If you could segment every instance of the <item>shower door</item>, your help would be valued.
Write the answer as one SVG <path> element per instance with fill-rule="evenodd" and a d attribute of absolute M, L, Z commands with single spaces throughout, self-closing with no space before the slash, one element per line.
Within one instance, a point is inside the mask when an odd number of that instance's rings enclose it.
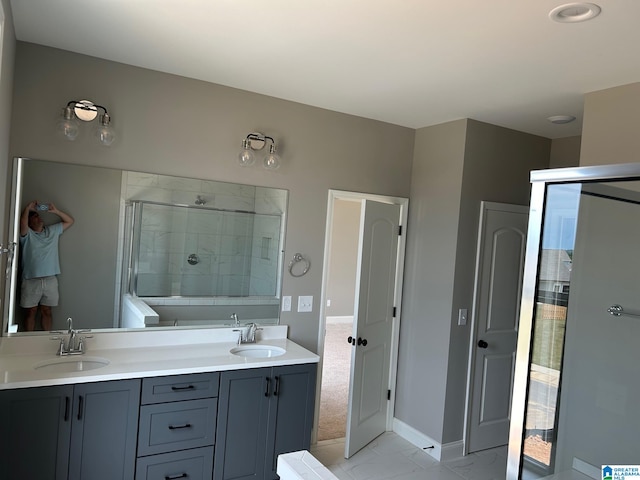
<path fill-rule="evenodd" d="M 513 399 L 507 480 L 525 479 L 566 478 L 571 472 L 599 479 L 608 467 L 640 464 L 640 417 L 636 408 L 640 394 L 640 356 L 637 344 L 640 336 L 640 184 L 640 164 L 532 172 L 532 198 L 516 369 L 516 385 Z"/>

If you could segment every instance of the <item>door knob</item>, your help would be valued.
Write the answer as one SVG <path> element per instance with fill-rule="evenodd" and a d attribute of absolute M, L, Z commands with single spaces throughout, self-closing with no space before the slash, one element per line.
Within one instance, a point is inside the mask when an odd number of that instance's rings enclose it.
<path fill-rule="evenodd" d="M 358 337 L 357 341 L 357 345 L 359 345 L 366 346 L 368 342 L 367 341 L 366 339 L 361 339 L 363 338 Z"/>
<path fill-rule="evenodd" d="M 356 340 L 351 336 L 349 336 L 347 340 L 349 344 L 355 345 L 356 344 Z"/>
<path fill-rule="evenodd" d="M 479 340 L 477 345 L 478 345 L 479 348 L 483 348 L 484 349 L 488 347 L 488 343 L 487 342 L 483 340 Z"/>

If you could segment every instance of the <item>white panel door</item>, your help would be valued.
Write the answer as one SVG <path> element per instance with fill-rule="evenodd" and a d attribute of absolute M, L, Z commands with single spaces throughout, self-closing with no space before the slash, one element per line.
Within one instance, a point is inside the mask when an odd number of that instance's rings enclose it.
<path fill-rule="evenodd" d="M 475 336 L 472 335 L 470 372 L 471 394 L 469 401 L 467 447 L 467 453 L 508 444 L 511 399 L 517 337 L 517 330 L 522 284 L 528 215 L 528 207 L 482 202 L 476 275 L 474 320 L 475 324 Z"/>
<path fill-rule="evenodd" d="M 351 378 L 345 446 L 345 457 L 348 458 L 386 430 L 392 334 L 394 300 L 397 268 L 400 206 L 363 200 L 359 242 L 357 276 L 351 368 Z"/>

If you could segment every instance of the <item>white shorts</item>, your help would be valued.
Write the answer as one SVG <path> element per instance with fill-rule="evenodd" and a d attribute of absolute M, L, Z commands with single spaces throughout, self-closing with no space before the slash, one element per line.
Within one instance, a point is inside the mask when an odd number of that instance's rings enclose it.
<path fill-rule="evenodd" d="M 38 305 L 51 306 L 57 306 L 59 299 L 58 283 L 57 276 L 42 277 L 22 280 L 20 305 L 24 308 L 30 308 Z"/>

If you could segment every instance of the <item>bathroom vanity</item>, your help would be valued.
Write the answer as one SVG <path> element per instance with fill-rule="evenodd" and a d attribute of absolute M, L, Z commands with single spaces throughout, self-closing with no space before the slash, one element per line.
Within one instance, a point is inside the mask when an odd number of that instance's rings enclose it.
<path fill-rule="evenodd" d="M 310 448 L 318 357 L 286 338 L 286 326 L 264 327 L 256 344 L 236 345 L 237 334 L 230 329 L 182 331 L 178 340 L 168 331 L 118 334 L 97 334 L 88 341 L 86 355 L 59 357 L 46 336 L 3 338 L 0 349 L 0 478 L 111 479 L 276 479 L 276 461 L 278 454 Z"/>

